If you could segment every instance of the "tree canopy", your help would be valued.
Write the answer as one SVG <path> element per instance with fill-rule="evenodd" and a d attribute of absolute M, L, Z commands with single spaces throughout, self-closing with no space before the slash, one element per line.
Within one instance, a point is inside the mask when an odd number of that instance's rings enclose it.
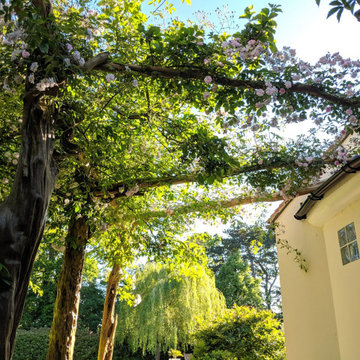
<path fill-rule="evenodd" d="M 336 136 L 358 131 L 359 93 L 357 82 L 360 70 L 360 62 L 342 58 L 340 54 L 327 54 L 313 65 L 299 59 L 292 48 L 276 49 L 274 37 L 279 6 L 271 5 L 257 12 L 248 6 L 240 18 L 243 25 L 231 33 L 211 31 L 202 25 L 174 20 L 167 26 L 154 26 L 141 9 L 142 1 L 102 0 L 95 5 L 91 1 L 41 0 L 4 2 L 0 1 L 0 83 L 0 107 L 5 110 L 0 115 L 0 167 L 1 173 L 0 242 L 0 350 L 6 359 L 11 357 L 16 329 L 21 316 L 32 267 L 43 232 L 50 202 L 49 220 L 72 226 L 77 221 L 86 224 L 89 233 L 116 224 L 131 228 L 134 223 L 146 227 L 153 211 L 169 217 L 178 206 L 220 206 L 232 196 L 238 203 L 278 199 L 296 195 L 299 188 L 305 188 L 327 165 L 339 166 L 356 152 L 357 144 L 349 152 L 336 145 L 329 152 L 324 133 L 333 141 Z M 282 138 L 280 130 L 307 119 L 314 123 L 314 127 L 293 139 Z M 163 247 L 165 243 L 155 241 L 156 247 Z"/>

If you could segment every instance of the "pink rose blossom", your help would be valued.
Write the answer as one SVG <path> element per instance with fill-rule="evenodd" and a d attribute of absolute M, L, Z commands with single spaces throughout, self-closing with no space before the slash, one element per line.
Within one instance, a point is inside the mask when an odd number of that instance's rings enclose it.
<path fill-rule="evenodd" d="M 204 59 L 204 64 L 207 65 L 211 62 L 210 61 L 209 59 Z"/>
<path fill-rule="evenodd" d="M 326 106 L 325 110 L 327 113 L 331 112 L 332 109 L 331 106 Z"/>
<path fill-rule="evenodd" d="M 352 115 L 353 113 L 352 109 L 347 109 L 346 112 L 347 115 Z"/>
<path fill-rule="evenodd" d="M 107 82 L 111 82 L 115 80 L 115 78 L 114 74 L 107 74 L 106 76 L 106 80 Z"/>
<path fill-rule="evenodd" d="M 356 123 L 357 121 L 356 117 L 353 115 L 351 115 L 349 119 L 350 123 Z"/>
<path fill-rule="evenodd" d="M 210 97 L 210 93 L 208 92 L 204 92 L 203 97 L 205 100 L 209 99 Z"/>
<path fill-rule="evenodd" d="M 206 84 L 210 84 L 212 81 L 212 77 L 208 75 L 208 77 L 207 75 L 204 79 L 204 81 Z"/>
<path fill-rule="evenodd" d="M 280 94 L 283 94 L 281 95 L 285 94 L 286 90 L 283 88 L 280 89 Z"/>
<path fill-rule="evenodd" d="M 241 46 L 239 42 L 235 40 L 230 40 L 230 44 L 235 47 L 240 47 Z"/>
<path fill-rule="evenodd" d="M 31 55 L 30 54 L 28 51 L 24 50 L 24 52 L 23 50 L 21 54 L 23 58 L 27 58 Z"/>

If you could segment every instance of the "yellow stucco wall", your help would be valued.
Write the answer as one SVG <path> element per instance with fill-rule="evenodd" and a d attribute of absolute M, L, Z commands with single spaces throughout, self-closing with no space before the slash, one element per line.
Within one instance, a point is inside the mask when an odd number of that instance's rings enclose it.
<path fill-rule="evenodd" d="M 278 219 L 279 227 L 279 232 L 284 231 L 278 238 L 287 240 L 291 246 L 301 251 L 309 266 L 308 273 L 301 270 L 295 261 L 292 253 L 287 254 L 287 250 L 278 248 L 281 286 L 287 354 L 287 360 L 340 360 L 335 318 L 325 245 L 322 229 L 303 221 L 296 220 L 293 216 L 300 206 L 305 197 L 301 197 L 292 201 Z"/>
<path fill-rule="evenodd" d="M 356 360 L 360 359 L 360 347 L 359 345 L 360 331 L 360 259 L 342 266 L 340 250 L 337 234 L 338 230 L 352 222 L 354 222 L 357 235 L 359 239 L 360 231 L 360 200 L 353 204 L 348 206 L 345 210 L 337 214 L 324 225 L 324 233 L 326 240 L 326 248 L 330 266 L 329 267 L 337 327 L 341 359 L 346 360 Z"/>
<path fill-rule="evenodd" d="M 279 248 L 280 279 L 283 302 L 284 318 L 288 360 L 304 359 L 309 360 L 325 360 L 329 359 L 352 360 L 360 360 L 360 345 L 358 341 L 360 334 L 360 259 L 342 266 L 340 248 L 337 235 L 338 230 L 354 221 L 357 236 L 360 240 L 360 172 L 349 176 L 325 194 L 324 199 L 318 202 L 309 212 L 306 220 L 298 221 L 293 216 L 299 208 L 301 202 L 305 200 L 306 196 L 294 199 L 278 218 L 277 222 L 282 225 L 286 232 L 279 237 L 288 240 L 291 245 L 301 251 L 309 266 L 309 272 L 305 273 L 298 269 L 290 254 Z"/>

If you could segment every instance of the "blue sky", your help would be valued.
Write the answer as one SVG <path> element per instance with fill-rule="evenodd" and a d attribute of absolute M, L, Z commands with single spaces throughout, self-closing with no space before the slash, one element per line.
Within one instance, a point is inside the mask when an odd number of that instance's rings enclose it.
<path fill-rule="evenodd" d="M 329 0 L 323 0 L 320 8 L 316 5 L 315 0 L 273 0 L 269 2 L 282 5 L 283 13 L 277 18 L 278 28 L 276 37 L 279 47 L 286 45 L 296 49 L 299 56 L 303 59 L 311 62 L 315 62 L 322 56 L 328 52 L 334 52 L 339 51 L 344 57 L 359 58 L 359 48 L 357 45 L 357 38 L 360 31 L 360 23 L 349 13 L 345 11 L 339 24 L 334 16 L 326 20 L 326 16 L 329 9 Z M 242 14 L 245 7 L 252 4 L 255 10 L 259 10 L 267 5 L 269 1 L 259 0 L 193 0 L 190 6 L 185 3 L 181 4 L 180 0 L 173 0 L 172 2 L 177 9 L 176 16 L 183 20 L 190 18 L 194 19 L 194 13 L 199 10 L 214 14 L 217 7 L 222 7 L 228 4 L 228 9 L 235 11 L 237 17 Z"/>

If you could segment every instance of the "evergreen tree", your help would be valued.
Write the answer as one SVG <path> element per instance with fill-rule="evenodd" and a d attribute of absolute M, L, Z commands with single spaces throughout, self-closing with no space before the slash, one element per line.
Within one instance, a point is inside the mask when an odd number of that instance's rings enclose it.
<path fill-rule="evenodd" d="M 221 266 L 217 275 L 216 276 L 216 286 L 223 294 L 225 298 L 227 307 L 231 307 L 235 305 L 242 306 L 252 306 L 258 308 L 262 308 L 262 300 L 260 286 L 260 280 L 252 277 L 248 264 L 242 260 L 239 252 L 236 252 L 227 259 L 226 263 Z"/>
<path fill-rule="evenodd" d="M 274 233 L 272 229 L 267 226 L 267 224 L 259 223 L 252 225 L 237 221 L 226 232 L 227 236 L 221 238 L 217 236 L 213 238 L 206 250 L 209 260 L 209 266 L 217 275 L 222 267 L 233 254 L 239 253 L 243 261 L 248 264 L 253 278 L 261 279 L 261 286 L 263 298 L 267 309 L 276 308 L 281 303 L 280 294 L 280 290 L 278 284 L 278 260 Z"/>

